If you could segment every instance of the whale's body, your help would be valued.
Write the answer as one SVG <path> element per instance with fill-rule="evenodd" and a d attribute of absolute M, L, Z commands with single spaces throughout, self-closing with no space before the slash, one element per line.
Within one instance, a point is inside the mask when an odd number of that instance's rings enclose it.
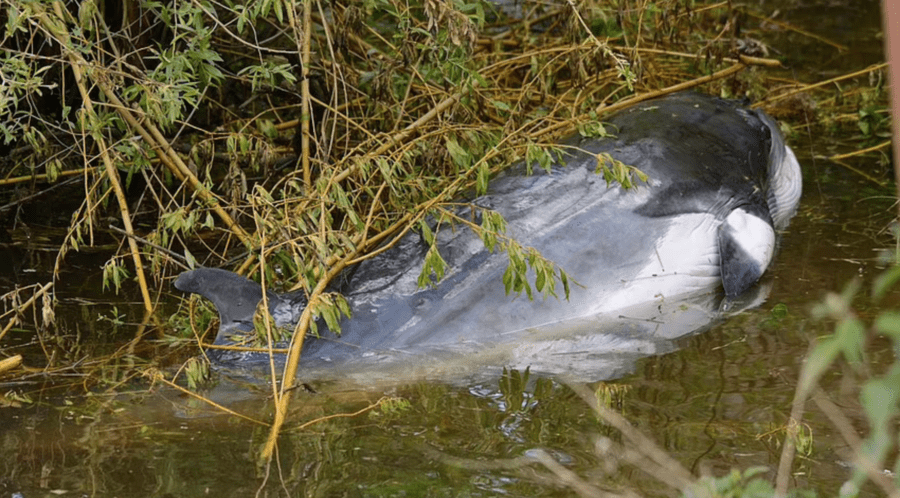
<path fill-rule="evenodd" d="M 796 209 L 800 194 L 800 170 L 792 151 L 786 146 L 775 122 L 761 111 L 745 109 L 735 102 L 686 92 L 639 104 L 610 117 L 607 129 L 614 136 L 605 138 L 574 137 L 564 142 L 565 164 L 527 174 L 525 164 L 514 166 L 490 182 L 487 195 L 475 199 L 472 204 L 499 212 L 508 222 L 507 234 L 557 264 L 573 279 L 569 299 L 507 295 L 502 279 L 509 261 L 505 254 L 487 252 L 480 238 L 467 229 L 443 227 L 437 234 L 438 247 L 450 270 L 434 287 L 418 288 L 418 279 L 427 247 L 419 235 L 411 233 L 388 250 L 357 265 L 341 289 L 353 313 L 343 321 L 340 338 L 328 332 L 305 342 L 303 361 L 312 366 L 361 363 L 369 364 L 426 365 L 437 357 L 486 358 L 506 364 L 516 355 L 516 366 L 543 365 L 556 354 L 564 363 L 544 370 L 592 369 L 589 359 L 635 351 L 654 354 L 653 335 L 664 341 L 703 327 L 717 314 L 716 290 L 721 287 L 731 299 L 745 293 L 765 271 L 773 257 L 777 230 L 785 228 Z M 218 343 L 230 332 L 250 330 L 253 312 L 262 295 L 259 285 L 225 270 L 199 269 L 181 274 L 174 285 L 181 290 L 200 294 L 215 302 L 221 321 Z M 605 153 L 649 175 L 649 182 L 628 191 L 595 173 L 599 153 Z M 295 322 L 303 308 L 303 298 L 270 294 L 270 311 L 280 324 Z M 685 310 L 700 311 L 697 319 Z"/>

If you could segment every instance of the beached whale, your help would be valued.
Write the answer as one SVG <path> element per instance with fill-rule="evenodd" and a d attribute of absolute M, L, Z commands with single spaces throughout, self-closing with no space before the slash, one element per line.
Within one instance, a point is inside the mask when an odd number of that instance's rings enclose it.
<path fill-rule="evenodd" d="M 404 369 L 426 368 L 440 357 L 462 359 L 462 363 L 534 365 L 545 371 L 593 370 L 590 359 L 630 353 L 653 354 L 661 342 L 701 329 L 718 318 L 719 288 L 731 299 L 746 293 L 767 269 L 775 252 L 776 230 L 784 229 L 797 209 L 801 190 L 800 167 L 774 121 L 762 111 L 747 109 L 737 102 L 693 93 L 680 93 L 635 105 L 607 119 L 608 138 L 573 137 L 561 143 L 567 153 L 563 163 L 527 175 L 524 163 L 512 167 L 490 181 L 488 192 L 471 203 L 499 212 L 508 222 L 508 234 L 525 246 L 533 246 L 575 280 L 568 299 L 508 295 L 501 279 L 508 264 L 508 256 L 487 251 L 480 238 L 466 229 L 441 229 L 437 234 L 438 246 L 450 270 L 434 287 L 419 288 L 418 279 L 427 247 L 419 234 L 409 234 L 387 251 L 357 265 L 342 288 L 353 315 L 343 320 L 340 338 L 325 330 L 320 338 L 306 339 L 302 362 L 309 370 L 334 365 L 394 365 Z M 179 274 L 174 287 L 209 298 L 218 310 L 221 326 L 215 343 L 227 343 L 231 334 L 252 330 L 252 315 L 262 297 L 260 285 L 226 270 L 202 268 Z M 649 182 L 627 190 L 595 173 L 598 153 L 605 153 L 648 174 Z M 303 294 L 279 295 L 269 292 L 269 311 L 280 326 L 295 323 L 306 303 Z M 220 362 L 253 362 L 253 354 L 219 355 Z"/>

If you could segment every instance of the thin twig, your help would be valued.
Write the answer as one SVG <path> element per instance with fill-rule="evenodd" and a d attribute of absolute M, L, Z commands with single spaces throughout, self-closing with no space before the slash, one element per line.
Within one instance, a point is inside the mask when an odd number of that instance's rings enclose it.
<path fill-rule="evenodd" d="M 51 282 L 46 284 L 38 290 L 24 303 L 17 308 L 17 313 L 22 313 L 32 306 L 38 298 L 43 296 L 54 284 Z M 14 316 L 0 332 L 0 341 L 18 322 L 18 318 Z"/>
<path fill-rule="evenodd" d="M 82 178 L 72 178 L 67 180 L 57 183 L 45 189 L 22 198 L 17 199 L 14 201 L 0 207 L 0 212 L 4 212 L 36 198 L 47 194 L 59 188 L 76 182 L 82 180 Z"/>
<path fill-rule="evenodd" d="M 0 186 L 14 185 L 20 183 L 49 181 L 50 174 L 36 174 L 3 179 L 0 179 Z M 95 172 L 99 169 L 96 167 L 88 167 L 72 170 L 61 171 L 55 174 L 58 177 L 64 177 L 68 176 L 81 175 L 92 172 Z"/>
<path fill-rule="evenodd" d="M 11 370 L 21 365 L 22 361 L 22 355 L 17 354 L 10 357 L 0 360 L 0 374 L 9 370 Z"/>
<path fill-rule="evenodd" d="M 869 67 L 865 69 L 842 75 L 826 80 L 806 85 L 800 86 L 790 91 L 781 94 L 775 95 L 754 103 L 751 107 L 756 108 L 768 105 L 775 101 L 783 99 L 792 95 L 835 83 L 844 80 L 853 78 L 876 71 L 883 69 L 888 67 L 888 63 L 881 63 Z"/>
<path fill-rule="evenodd" d="M 166 379 L 160 371 L 154 370 L 150 370 L 148 374 L 154 382 L 160 382 L 188 396 L 199 400 L 223 412 L 253 423 L 264 426 L 269 426 L 267 423 L 239 413 L 198 394 L 182 387 Z"/>
<path fill-rule="evenodd" d="M 596 395 L 586 385 L 569 383 L 568 386 L 592 408 L 603 421 L 619 431 L 629 442 L 632 448 L 644 455 L 653 462 L 667 471 L 661 474 L 655 472 L 652 476 L 686 493 L 692 487 L 694 480 L 690 472 L 648 437 L 636 429 L 620 414 L 601 405 Z"/>
<path fill-rule="evenodd" d="M 384 402 L 393 399 L 388 397 L 382 397 L 377 401 L 353 413 L 339 413 L 320 417 L 302 424 L 295 429 L 302 430 L 319 423 L 338 418 L 352 418 L 380 407 Z"/>
<path fill-rule="evenodd" d="M 862 443 L 852 423 L 819 387 L 817 388 L 812 398 L 818 408 L 822 411 L 848 444 L 854 456 L 854 466 L 863 470 L 872 482 L 879 486 L 888 498 L 900 498 L 900 493 L 893 481 L 862 452 Z"/>
<path fill-rule="evenodd" d="M 865 154 L 887 148 L 891 146 L 892 142 L 891 140 L 887 140 L 877 145 L 862 149 L 842 154 L 839 154 L 828 157 L 829 160 L 833 161 L 837 161 L 856 156 Z"/>
<path fill-rule="evenodd" d="M 185 270 L 191 270 L 185 263 L 188 260 L 183 256 L 178 254 L 171 250 L 154 243 L 144 238 L 134 234 L 130 234 L 120 228 L 113 225 L 108 225 L 109 229 L 115 232 L 134 239 L 139 242 L 171 257 L 178 266 Z"/>
<path fill-rule="evenodd" d="M 847 51 L 847 47 L 841 44 L 832 41 L 824 37 L 802 29 L 791 24 L 773 19 L 773 18 L 760 15 L 751 11 L 744 11 L 749 15 L 758 19 L 766 23 L 772 24 L 784 29 L 789 30 L 831 46 L 840 51 L 843 52 Z"/>

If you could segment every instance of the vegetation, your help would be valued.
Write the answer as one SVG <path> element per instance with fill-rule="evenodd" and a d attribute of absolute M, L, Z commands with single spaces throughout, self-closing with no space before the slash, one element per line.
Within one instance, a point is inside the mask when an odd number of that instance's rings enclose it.
<path fill-rule="evenodd" d="M 737 52 L 739 12 L 724 5 L 696 8 L 677 0 L 620 12 L 590 3 L 553 6 L 448 2 L 405 3 L 388 0 L 328 5 L 269 0 L 244 3 L 86 2 L 5 2 L 4 46 L 8 48 L 0 127 L 10 157 L 21 158 L 6 165 L 7 177 L 46 182 L 73 175 L 83 180 L 82 199 L 57 245 L 56 272 L 70 251 L 90 248 L 100 239 L 119 241 L 119 249 L 104 265 L 104 288 L 138 285 L 147 321 L 157 306 L 151 296 L 173 266 L 232 266 L 273 288 L 307 291 L 310 305 L 295 334 L 302 337 L 319 316 L 334 325 L 347 305 L 326 290 L 329 282 L 347 267 L 380 252 L 415 227 L 430 245 L 419 281 L 424 286 L 445 273 L 445 263 L 435 245 L 434 233 L 462 223 L 478 233 L 488 248 L 507 252 L 510 267 L 502 279 L 509 293 L 568 294 L 569 278 L 556 264 L 504 235 L 505 222 L 498 214 L 477 209 L 475 218 L 462 219 L 456 207 L 466 191 L 483 192 L 491 175 L 520 158 L 545 169 L 561 151 L 548 144 L 563 133 L 603 134 L 601 115 L 656 93 L 649 90 L 669 86 L 669 91 L 715 81 L 712 91 L 732 96 L 760 90 L 758 77 L 717 81 L 754 64 L 778 65 L 777 61 L 752 58 Z M 631 186 L 642 174 L 608 157 L 598 157 L 597 170 L 609 181 Z M 673 50 L 641 49 L 642 40 L 666 40 Z M 110 217 L 118 221 L 108 227 L 101 221 Z"/>
<path fill-rule="evenodd" d="M 597 133 L 600 115 L 619 99 L 650 88 L 645 74 L 652 74 L 654 88 L 683 80 L 685 71 L 711 72 L 733 48 L 723 40 L 711 42 L 680 28 L 683 24 L 710 23 L 724 35 L 735 29 L 729 22 L 716 27 L 714 15 L 740 15 L 722 8 L 693 10 L 675 2 L 613 21 L 614 13 L 588 3 L 532 12 L 523 22 L 508 18 L 504 10 L 533 7 L 434 2 L 414 6 L 385 0 L 326 7 L 275 0 L 233 4 L 126 2 L 121 8 L 91 1 L 64 9 L 60 2 L 10 2 L 6 7 L 7 80 L 2 131 L 7 147 L 24 160 L 8 165 L 8 175 L 50 180 L 79 173 L 88 181 L 83 204 L 75 213 L 58 255 L 90 245 L 103 227 L 97 221 L 115 197 L 127 245 L 106 264 L 105 283 L 118 288 L 133 275 L 142 289 L 146 309 L 152 309 L 143 266 L 148 261 L 157 280 L 178 252 L 192 266 L 199 250 L 205 263 L 221 265 L 236 257 L 252 275 L 264 268 L 269 286 L 314 289 L 345 266 L 367 257 L 425 219 L 454 217 L 443 205 L 468 190 L 483 191 L 491 174 L 521 157 L 547 168 L 551 155 L 544 145 L 563 132 Z M 489 246 L 511 247 L 509 290 L 532 293 L 521 269 L 540 260 L 502 236 L 503 221 L 486 215 L 479 230 Z M 664 38 L 691 50 L 689 54 L 639 50 L 638 40 Z M 611 181 L 632 182 L 625 166 L 600 157 L 598 168 Z M 423 278 L 444 271 L 440 255 L 433 250 L 425 262 Z M 733 79 L 721 92 L 742 95 L 748 85 Z M 550 262 L 545 262 L 547 277 L 563 277 Z M 211 247 L 196 246 L 197 237 L 215 241 Z M 554 292 L 542 284 L 534 290 Z"/>
<path fill-rule="evenodd" d="M 431 247 L 422 263 L 421 286 L 443 276 L 444 262 L 434 243 L 436 231 L 462 225 L 476 231 L 489 248 L 507 252 L 510 264 L 503 281 L 509 292 L 567 294 L 569 277 L 558 267 L 505 235 L 503 218 L 489 211 L 474 219 L 459 217 L 458 205 L 470 192 L 483 192 L 491 175 L 519 159 L 545 169 L 562 152 L 553 144 L 566 133 L 603 134 L 602 118 L 617 109 L 663 92 L 695 87 L 728 97 L 749 96 L 787 122 L 787 133 L 801 133 L 806 115 L 817 108 L 827 128 L 854 122 L 859 133 L 854 142 L 878 151 L 885 147 L 889 125 L 879 67 L 860 72 L 873 78 L 869 85 L 835 92 L 777 77 L 755 66 L 779 66 L 761 45 L 741 31 L 742 20 L 755 15 L 730 2 L 705 3 L 677 0 L 605 2 L 571 1 L 553 5 L 455 0 L 331 2 L 260 0 L 210 2 L 0 0 L 3 24 L 0 100 L 0 167 L 11 206 L 63 190 L 77 203 L 65 214 L 65 232 L 50 241 L 56 276 L 71 253 L 104 246 L 104 284 L 117 292 L 139 289 L 144 318 L 114 310 L 103 322 L 117 328 L 134 321 L 157 324 L 170 345 L 185 345 L 172 328 L 195 344 L 213 317 L 192 312 L 163 321 L 158 295 L 172 273 L 199 264 L 234 268 L 278 290 L 306 290 L 312 305 L 295 332 L 302 338 L 318 314 L 334 324 L 346 305 L 327 286 L 342 270 L 383 250 L 410 230 L 419 230 Z M 837 336 L 820 342 L 798 389 L 796 407 L 815 392 L 821 374 L 842 356 L 868 376 L 863 353 L 866 336 L 881 334 L 900 341 L 896 315 L 885 313 L 867 327 L 850 308 L 856 287 L 829 298 L 819 313 L 839 321 Z M 899 399 L 891 389 L 900 374 L 895 363 L 886 373 L 867 377 L 862 396 L 872 433 L 859 447 L 862 456 L 847 497 L 868 477 L 896 496 L 896 486 L 874 472 L 897 447 L 892 427 Z M 130 343 L 91 363 L 109 365 L 114 374 L 94 373 L 85 385 L 107 382 L 115 386 L 141 372 L 168 383 L 134 351 L 148 337 L 143 327 Z M 764 496 L 774 489 L 752 469 L 700 482 L 697 496 Z M 47 284 L 34 287 L 30 302 L 11 292 L 18 313 L 42 305 L 34 320 L 46 339 L 54 336 L 53 276 Z M 268 458 L 287 412 L 294 376 L 290 368 L 275 393 L 276 413 L 263 458 Z M 640 173 L 608 157 L 598 157 L 598 174 L 626 186 L 642 180 Z M 48 369 L 86 368 L 79 350 L 60 334 L 54 339 L 68 354 L 63 358 L 46 354 Z M 367 405 L 379 420 L 402 418 L 405 402 L 389 399 Z M 528 377 L 507 373 L 504 394 L 522 404 Z M 542 454 L 532 458 L 549 469 L 565 484 L 586 493 L 586 484 L 552 467 Z M 204 363 L 191 358 L 181 370 L 191 384 L 209 375 Z M 788 477 L 797 430 L 787 427 L 784 479 Z M 611 396 L 601 389 L 584 398 L 604 414 L 598 399 Z M 688 493 L 696 483 L 688 474 L 672 486 Z M 297 341 L 288 364 L 295 368 L 302 341 Z M 33 190 L 17 201 L 16 185 Z M 844 75 L 827 82 L 835 86 L 854 75 Z M 530 267 L 538 278 L 525 278 Z M 552 390 L 542 383 L 541 396 Z"/>

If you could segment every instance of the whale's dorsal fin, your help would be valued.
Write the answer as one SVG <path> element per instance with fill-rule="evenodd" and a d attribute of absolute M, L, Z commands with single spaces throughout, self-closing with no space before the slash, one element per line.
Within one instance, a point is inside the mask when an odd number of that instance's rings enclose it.
<path fill-rule="evenodd" d="M 722 281 L 726 295 L 730 298 L 739 296 L 756 283 L 765 271 L 774 256 L 775 232 L 771 221 L 764 219 L 741 208 L 737 208 L 731 212 L 718 230 L 718 241 Z"/>

